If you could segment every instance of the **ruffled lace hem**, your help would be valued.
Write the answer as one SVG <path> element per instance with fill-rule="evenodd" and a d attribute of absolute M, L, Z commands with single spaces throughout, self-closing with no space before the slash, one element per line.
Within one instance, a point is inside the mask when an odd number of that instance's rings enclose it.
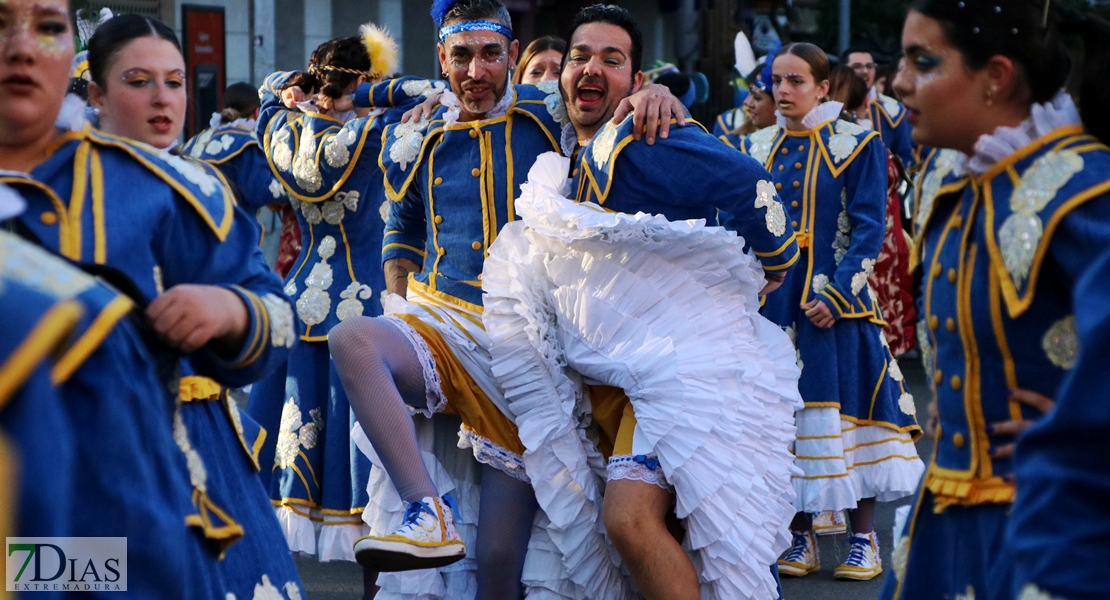
<path fill-rule="evenodd" d="M 355 562 L 353 546 L 357 539 L 369 533 L 367 526 L 357 523 L 360 515 L 322 515 L 319 509 L 307 509 L 297 506 L 283 505 L 275 508 L 277 517 L 291 552 L 299 552 L 319 556 L 320 562 L 341 560 Z"/>
<path fill-rule="evenodd" d="M 600 522 L 603 480 L 593 469 L 598 451 L 585 432 L 589 411 L 582 378 L 625 389 L 638 420 L 634 454 L 655 454 L 676 495 L 676 514 L 686 522 L 686 545 L 699 576 L 702 597 L 761 598 L 774 596 L 777 587 L 767 568 L 791 543 L 786 530 L 793 513 L 793 458 L 788 448 L 795 435 L 793 415 L 801 406 L 794 349 L 783 331 L 758 315 L 758 292 L 764 283 L 761 267 L 743 250 L 744 240 L 720 227 L 707 227 L 703 221 L 670 222 L 659 216 L 609 213 L 565 200 L 567 161 L 551 152 L 538 158 L 516 204 L 521 220 L 506 225 L 493 245 L 483 273 L 484 319 L 490 339 L 494 374 L 504 390 L 526 449 L 524 459 L 540 504 L 551 523 L 545 528 L 580 598 L 625 598 L 633 592 Z"/>
<path fill-rule="evenodd" d="M 673 487 L 668 483 L 662 469 L 657 467 L 653 469 L 636 461 L 632 455 L 614 455 L 609 460 L 607 467 L 607 476 L 609 481 L 618 480 L 631 480 L 651 484 L 669 490 Z"/>
<path fill-rule="evenodd" d="M 463 449 L 472 449 L 474 457 L 479 463 L 489 465 L 501 471 L 518 480 L 526 483 L 530 482 L 521 457 L 484 437 L 477 434 L 463 425 L 459 431 L 458 448 Z"/>
<path fill-rule="evenodd" d="M 412 345 L 421 364 L 425 385 L 426 400 L 427 404 L 425 409 L 412 409 L 417 413 L 429 418 L 433 415 L 443 410 L 448 401 L 443 391 L 441 382 L 433 354 L 425 341 L 416 330 L 402 319 L 389 315 L 381 317 L 393 324 L 402 332 Z"/>
<path fill-rule="evenodd" d="M 957 167 L 958 174 L 963 175 L 969 171 L 981 175 L 999 162 L 1036 140 L 1061 127 L 1081 125 L 1082 119 L 1072 98 L 1066 91 L 1060 90 L 1050 103 L 1032 104 L 1030 116 L 1016 127 L 999 127 L 991 134 L 983 134 L 976 142 L 974 155 L 966 162 Z"/>

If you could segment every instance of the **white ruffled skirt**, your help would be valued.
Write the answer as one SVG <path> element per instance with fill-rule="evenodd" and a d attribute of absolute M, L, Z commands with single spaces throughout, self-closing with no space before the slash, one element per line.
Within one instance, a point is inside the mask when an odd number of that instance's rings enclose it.
<path fill-rule="evenodd" d="M 505 225 L 491 250 L 483 271 L 484 321 L 491 342 L 492 372 L 504 391 L 526 450 L 524 461 L 544 514 L 537 520 L 548 537 L 534 536 L 524 575 L 532 597 L 621 599 L 634 596 L 618 556 L 605 537 L 601 511 L 606 465 L 589 434 L 590 408 L 583 378 L 624 389 L 637 417 L 637 437 L 651 446 L 676 494 L 676 513 L 687 529 L 684 544 L 700 577 L 702 598 L 775 598 L 778 591 L 768 568 L 791 543 L 786 528 L 794 514 L 792 477 L 797 474 L 790 448 L 795 436 L 794 411 L 801 408 L 794 348 L 782 330 L 759 315 L 758 292 L 765 283 L 759 262 L 743 251 L 744 239 L 702 221 L 670 222 L 659 216 L 608 213 L 594 205 L 573 203 L 563 197 L 567 160 L 552 153 L 539 157 L 515 206 L 521 220 Z M 562 580 L 533 581 L 532 574 L 563 565 Z"/>

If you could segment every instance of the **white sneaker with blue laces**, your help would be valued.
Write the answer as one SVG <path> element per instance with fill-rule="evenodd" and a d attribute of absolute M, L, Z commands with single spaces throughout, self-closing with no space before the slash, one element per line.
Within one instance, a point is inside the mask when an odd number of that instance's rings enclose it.
<path fill-rule="evenodd" d="M 354 546 L 356 560 L 366 568 L 382 572 L 402 571 L 443 567 L 463 559 L 466 555 L 465 543 L 461 540 L 454 525 L 454 519 L 457 509 L 450 496 L 438 497 L 425 497 L 421 501 L 409 503 L 404 516 L 402 527 L 388 536 L 365 536 L 357 540 Z"/>
<path fill-rule="evenodd" d="M 811 531 L 802 532 L 792 531 L 793 543 L 791 548 L 784 557 L 777 562 L 780 575 L 796 577 L 803 577 L 813 572 L 820 570 L 820 565 L 815 534 Z"/>
<path fill-rule="evenodd" d="M 858 580 L 863 581 L 872 579 L 882 573 L 881 561 L 877 534 L 872 532 L 867 534 L 855 534 L 849 537 L 847 541 L 850 547 L 848 557 L 845 562 L 836 568 L 834 572 L 834 578 L 841 579 Z"/>

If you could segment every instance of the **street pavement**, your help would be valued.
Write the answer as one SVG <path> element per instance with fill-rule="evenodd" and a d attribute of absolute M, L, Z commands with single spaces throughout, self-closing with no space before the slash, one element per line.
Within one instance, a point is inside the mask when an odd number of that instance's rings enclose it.
<path fill-rule="evenodd" d="M 819 547 L 822 570 L 803 578 L 783 578 L 783 588 L 787 600 L 875 600 L 880 593 L 883 579 L 890 570 L 893 534 L 894 512 L 897 507 L 911 503 L 911 497 L 900 501 L 880 504 L 876 507 L 875 528 L 879 534 L 884 574 L 870 582 L 841 581 L 833 579 L 833 570 L 847 557 L 846 535 L 820 537 Z M 345 562 L 320 563 L 313 556 L 297 556 L 296 563 L 307 593 L 307 600 L 360 600 L 362 596 L 362 570 L 357 564 Z M 914 398 L 919 417 L 923 422 L 931 393 L 926 384 L 920 360 L 906 357 L 899 364 Z M 926 461 L 932 454 L 932 441 L 922 437 L 916 444 L 918 452 Z"/>

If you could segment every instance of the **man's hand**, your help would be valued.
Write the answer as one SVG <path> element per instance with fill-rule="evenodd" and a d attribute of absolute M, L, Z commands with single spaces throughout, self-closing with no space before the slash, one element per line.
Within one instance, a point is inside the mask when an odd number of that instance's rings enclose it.
<path fill-rule="evenodd" d="M 831 328 L 835 323 L 835 319 L 831 311 L 823 301 L 818 299 L 815 299 L 801 306 L 806 310 L 806 315 L 818 328 Z"/>
<path fill-rule="evenodd" d="M 657 134 L 664 139 L 668 138 L 671 118 L 675 118 L 680 127 L 685 127 L 685 108 L 679 99 L 674 96 L 666 86 L 655 84 L 647 84 L 642 87 L 640 91 L 622 100 L 615 113 L 612 122 L 617 125 L 626 118 L 629 113 L 633 113 L 633 138 L 639 141 L 646 132 L 648 146 L 654 144 Z"/>
<path fill-rule="evenodd" d="M 182 284 L 173 287 L 154 300 L 146 310 L 146 314 L 157 334 L 170 346 L 187 355 L 210 343 L 216 343 L 216 352 L 227 358 L 234 357 L 242 348 L 249 326 L 249 314 L 246 306 L 237 294 L 224 288 L 215 286 Z"/>
<path fill-rule="evenodd" d="M 409 274 L 421 271 L 421 266 L 410 260 L 405 258 L 397 258 L 389 260 L 384 263 L 384 268 L 386 283 L 386 288 L 390 293 L 398 295 L 402 297 L 407 297 L 407 280 Z"/>
<path fill-rule="evenodd" d="M 1054 408 L 1055 404 L 1053 400 L 1035 392 L 1019 389 L 1011 391 L 1011 396 L 1014 400 L 1033 407 L 1046 414 Z M 1028 420 L 1012 420 L 994 423 L 987 425 L 987 433 L 992 436 L 1005 435 L 1019 435 L 1032 426 L 1036 422 Z M 1012 456 L 1016 445 L 1012 443 L 991 448 L 988 453 L 994 458 L 1008 458 Z"/>
<path fill-rule="evenodd" d="M 423 102 L 404 113 L 401 119 L 401 123 L 417 123 L 431 118 L 440 103 L 442 92 L 431 95 Z"/>
<path fill-rule="evenodd" d="M 281 98 L 282 102 L 287 108 L 296 109 L 298 103 L 304 102 L 306 98 L 304 91 L 299 86 L 295 86 L 286 88 L 281 91 Z"/>
<path fill-rule="evenodd" d="M 767 283 L 760 292 L 758 296 L 766 296 L 779 288 L 785 279 L 785 273 L 777 272 L 764 271 L 765 277 Z"/>

